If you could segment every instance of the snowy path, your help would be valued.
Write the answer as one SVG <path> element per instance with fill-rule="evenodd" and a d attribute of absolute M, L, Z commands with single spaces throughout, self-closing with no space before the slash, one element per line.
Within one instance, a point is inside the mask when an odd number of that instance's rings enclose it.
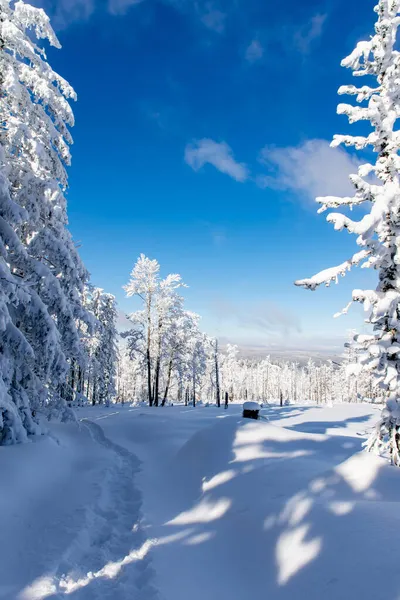
<path fill-rule="evenodd" d="M 135 477 L 139 470 L 139 462 L 133 454 L 107 439 L 100 426 L 85 419 L 84 424 L 89 430 L 93 439 L 107 450 L 116 454 L 117 462 L 105 471 L 100 490 L 96 503 L 88 509 L 86 517 L 86 528 L 69 549 L 63 563 L 59 568 L 59 590 L 77 600 L 96 599 L 122 600 L 128 597 L 135 590 L 135 598 L 155 598 L 156 594 L 151 585 L 152 569 L 148 551 L 151 546 L 145 540 L 140 524 L 141 494 L 134 486 Z M 68 573 L 68 577 L 62 577 L 62 573 Z"/>
<path fill-rule="evenodd" d="M 34 453 L 38 454 L 35 466 L 40 466 L 39 476 L 46 484 L 45 489 L 32 477 L 28 482 L 27 491 L 31 501 L 36 495 L 41 502 L 14 508 L 15 523 L 5 523 L 6 539 L 11 542 L 10 553 L 0 560 L 0 598 L 8 599 L 29 600 L 70 598 L 74 600 L 121 600 L 131 597 L 149 600 L 156 598 L 156 593 L 151 583 L 153 573 L 149 551 L 151 546 L 144 536 L 141 524 L 141 496 L 134 483 L 141 464 L 132 453 L 107 439 L 99 425 L 85 420 L 78 430 L 77 426 L 57 427 L 58 444 L 52 439 L 44 439 L 32 445 Z M 30 446 L 23 446 L 5 450 L 18 470 L 22 468 L 12 455 L 13 450 L 23 455 Z M 12 499 L 5 494 L 0 494 L 0 509 L 12 504 Z M 55 470 L 54 451 L 60 463 Z M 24 585 L 28 579 L 28 572 L 32 578 L 28 585 Z M 0 467 L 6 467 L 6 455 Z"/>
<path fill-rule="evenodd" d="M 349 405 L 331 408 L 289 407 L 264 409 L 271 422 L 251 422 L 240 418 L 240 408 L 231 406 L 228 411 L 200 407 L 196 410 L 180 407 L 151 410 L 146 408 L 88 409 L 80 410 L 81 426 L 54 426 L 52 438 L 0 452 L 0 473 L 12 493 L 0 493 L 3 535 L 9 544 L 0 553 L 0 598 L 8 600 L 33 600 L 71 598 L 75 600 L 290 600 L 396 600 L 400 598 L 400 577 L 397 566 L 397 541 L 400 530 L 400 472 L 376 457 L 359 452 L 363 438 L 377 416 L 376 409 L 363 405 Z M 23 460 L 23 477 L 14 477 Z"/>

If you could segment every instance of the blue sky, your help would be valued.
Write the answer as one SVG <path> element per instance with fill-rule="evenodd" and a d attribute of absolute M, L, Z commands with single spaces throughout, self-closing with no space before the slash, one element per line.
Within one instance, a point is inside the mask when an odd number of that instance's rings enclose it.
<path fill-rule="evenodd" d="M 346 233 L 335 233 L 322 215 L 317 215 L 314 195 L 350 193 L 347 177 L 357 164 L 357 157 L 328 147 L 333 134 L 357 131 L 336 113 L 338 86 L 351 81 L 351 74 L 340 67 L 340 60 L 351 51 L 355 43 L 373 32 L 375 0 L 288 0 L 281 2 L 254 0 L 169 1 L 93 0 L 39 0 L 50 15 L 64 49 L 47 53 L 52 64 L 77 90 L 75 139 L 68 197 L 70 226 L 95 284 L 116 295 L 123 312 L 134 308 L 121 290 L 140 252 L 160 261 L 163 273 L 179 272 L 190 287 L 186 293 L 188 308 L 201 313 L 205 331 L 247 345 L 312 349 L 340 347 L 348 329 L 364 327 L 359 307 L 337 321 L 331 317 L 349 301 L 352 289 L 373 285 L 374 273 L 356 270 L 336 286 L 313 293 L 293 287 L 293 281 L 348 259 L 356 247 L 354 238 Z"/>

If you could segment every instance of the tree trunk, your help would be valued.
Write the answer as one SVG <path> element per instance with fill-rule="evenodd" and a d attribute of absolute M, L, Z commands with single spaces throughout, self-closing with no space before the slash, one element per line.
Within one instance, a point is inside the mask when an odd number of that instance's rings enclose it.
<path fill-rule="evenodd" d="M 217 407 L 221 407 L 220 396 L 220 392 L 219 375 L 219 371 L 218 350 L 218 340 L 216 340 L 215 351 L 215 374 L 216 394 L 216 401 Z"/>
<path fill-rule="evenodd" d="M 87 378 L 86 394 L 86 398 L 90 401 L 90 370 L 89 370 Z"/>
<path fill-rule="evenodd" d="M 151 335 L 151 297 L 150 294 L 147 303 L 147 342 L 146 355 L 147 371 L 148 393 L 148 400 L 150 408 L 153 404 L 152 388 L 151 373 L 151 357 L 150 353 Z"/>
<path fill-rule="evenodd" d="M 72 393 L 72 398 L 71 398 L 73 401 L 73 394 L 75 390 L 75 362 L 72 358 L 70 370 L 70 385 Z"/>
<path fill-rule="evenodd" d="M 159 319 L 158 326 L 158 336 L 157 355 L 155 371 L 154 393 L 153 397 L 154 405 L 157 406 L 159 405 L 159 383 L 160 377 L 161 361 L 162 339 L 162 319 Z"/>
<path fill-rule="evenodd" d="M 95 405 L 96 401 L 96 392 L 97 392 L 96 388 L 97 388 L 96 384 L 96 380 L 95 378 L 93 383 L 92 390 L 92 405 Z"/>
<path fill-rule="evenodd" d="M 181 374 L 179 374 L 178 391 L 178 402 L 181 402 L 183 397 L 183 387 L 182 378 Z"/>
<path fill-rule="evenodd" d="M 171 355 L 168 368 L 167 382 L 165 390 L 164 395 L 162 402 L 162 406 L 165 406 L 166 401 L 168 396 L 168 394 L 171 378 L 173 362 L 173 359 Z"/>
<path fill-rule="evenodd" d="M 82 365 L 78 365 L 78 374 L 77 389 L 77 393 L 82 394 L 83 384 L 83 370 L 81 366 Z"/>
<path fill-rule="evenodd" d="M 160 361 L 157 359 L 156 367 L 155 372 L 155 382 L 154 387 L 153 402 L 155 406 L 159 406 L 159 387 L 160 367 Z"/>
<path fill-rule="evenodd" d="M 146 352 L 147 375 L 148 387 L 148 398 L 149 406 L 152 406 L 153 402 L 152 392 L 151 371 L 151 365 L 150 352 L 149 347 Z"/>
<path fill-rule="evenodd" d="M 228 391 L 226 391 L 225 394 L 225 406 L 224 406 L 226 410 L 228 408 L 229 396 Z"/>

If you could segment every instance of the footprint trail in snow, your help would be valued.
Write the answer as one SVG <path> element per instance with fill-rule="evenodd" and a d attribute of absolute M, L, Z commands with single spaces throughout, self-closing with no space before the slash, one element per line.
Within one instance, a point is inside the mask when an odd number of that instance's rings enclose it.
<path fill-rule="evenodd" d="M 127 450 L 107 439 L 101 427 L 88 420 L 81 421 L 96 442 L 117 455 L 117 460 L 113 466 L 109 465 L 104 471 L 102 479 L 98 486 L 96 503 L 86 509 L 85 526 L 66 552 L 55 574 L 54 581 L 57 591 L 51 598 L 60 598 L 65 595 L 74 600 L 125 600 L 130 597 L 139 600 L 152 600 L 160 597 L 152 584 L 153 572 L 150 553 L 152 542 L 146 539 L 141 526 L 141 494 L 134 486 L 135 476 L 140 470 L 139 460 Z"/>

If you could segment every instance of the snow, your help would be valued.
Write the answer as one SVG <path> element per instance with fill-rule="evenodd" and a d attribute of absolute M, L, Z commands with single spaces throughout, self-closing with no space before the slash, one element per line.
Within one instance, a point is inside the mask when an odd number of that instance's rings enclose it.
<path fill-rule="evenodd" d="M 259 411 L 260 409 L 260 404 L 256 403 L 258 402 L 247 401 L 243 403 L 243 408 L 244 410 L 253 411 Z"/>
<path fill-rule="evenodd" d="M 400 578 L 397 567 L 397 528 L 400 524 L 400 473 L 381 458 L 360 451 L 379 415 L 379 408 L 364 404 L 343 404 L 330 407 L 297 406 L 269 406 L 263 409 L 268 421 L 241 420 L 242 405 L 230 404 L 229 410 L 178 406 L 159 408 L 120 406 L 78 408 L 79 424 L 50 425 L 50 433 L 29 444 L 0 448 L 2 536 L 7 542 L 0 551 L 0 598 L 8 600 L 58 600 L 64 596 L 76 600 L 120 600 L 132 597 L 139 600 L 270 599 L 286 600 L 355 599 L 371 600 L 382 597 L 382 581 L 387 599 L 399 596 Z"/>

